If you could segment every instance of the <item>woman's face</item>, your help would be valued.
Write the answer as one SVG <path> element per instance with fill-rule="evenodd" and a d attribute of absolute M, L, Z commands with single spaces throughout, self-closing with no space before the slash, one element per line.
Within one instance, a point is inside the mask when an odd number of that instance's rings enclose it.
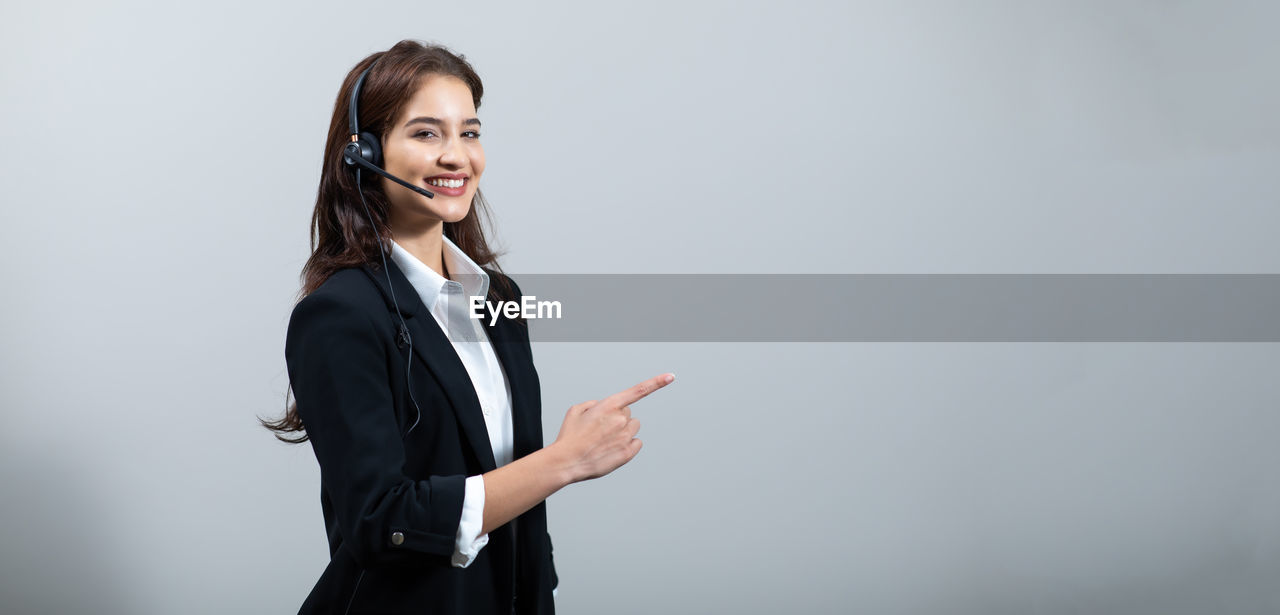
<path fill-rule="evenodd" d="M 428 75 L 385 136 L 383 144 L 385 168 L 388 172 L 435 194 L 435 198 L 429 198 L 383 178 L 382 187 L 391 204 L 390 221 L 392 226 L 415 228 L 440 221 L 456 222 L 467 216 L 485 164 L 483 148 L 480 142 L 480 125 L 469 87 L 461 79 L 446 75 Z"/>

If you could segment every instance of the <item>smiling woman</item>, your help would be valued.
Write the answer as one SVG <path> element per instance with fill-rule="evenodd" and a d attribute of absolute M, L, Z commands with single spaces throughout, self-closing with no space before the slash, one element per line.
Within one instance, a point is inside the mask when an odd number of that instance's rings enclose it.
<path fill-rule="evenodd" d="M 284 442 L 310 442 L 321 469 L 320 500 L 332 558 L 299 613 L 554 613 L 555 574 L 544 500 L 568 484 L 604 476 L 632 459 L 642 447 L 629 405 L 672 381 L 666 373 L 600 401 L 579 403 L 568 410 L 555 443 L 543 447 L 540 389 L 525 321 L 517 313 L 480 321 L 469 316 L 470 296 L 510 305 L 522 296 L 517 285 L 500 271 L 478 218 L 488 210 L 478 188 L 485 166 L 477 113 L 484 88 L 467 60 L 442 47 L 404 41 L 357 64 L 344 81 L 332 116 L 312 225 L 312 253 L 303 270 L 302 297 L 290 317 L 285 352 L 292 392 L 297 401 L 279 421 L 262 421 Z"/>

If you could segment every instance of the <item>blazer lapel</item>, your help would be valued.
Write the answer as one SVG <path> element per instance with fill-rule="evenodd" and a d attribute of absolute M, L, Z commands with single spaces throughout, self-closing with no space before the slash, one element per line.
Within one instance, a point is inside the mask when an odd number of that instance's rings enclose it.
<path fill-rule="evenodd" d="M 388 259 L 386 263 L 390 276 L 395 299 L 412 339 L 412 349 L 441 384 L 454 409 L 457 420 L 467 441 L 480 463 L 482 472 L 487 472 L 497 467 L 479 401 L 465 367 L 445 334 L 426 308 L 418 294 L 394 262 Z M 383 293 L 389 311 L 395 311 L 386 285 L 387 276 L 367 266 L 362 267 Z"/>

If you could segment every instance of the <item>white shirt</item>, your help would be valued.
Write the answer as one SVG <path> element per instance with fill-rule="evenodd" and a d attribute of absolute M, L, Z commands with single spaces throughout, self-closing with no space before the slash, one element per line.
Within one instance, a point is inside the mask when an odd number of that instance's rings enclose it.
<path fill-rule="evenodd" d="M 513 447 L 512 401 L 509 383 L 480 321 L 464 316 L 470 309 L 469 296 L 487 296 L 489 276 L 448 238 L 443 236 L 443 262 L 452 279 L 446 279 L 393 241 L 391 256 L 446 334 L 466 369 L 480 402 L 496 464 L 500 467 L 512 461 Z M 488 534 L 481 534 L 485 493 L 482 474 L 466 478 L 464 501 L 452 559 L 453 566 L 465 568 L 471 564 L 480 551 L 488 542 Z M 451 323 L 455 329 L 452 335 L 448 329 Z M 465 341 L 469 335 L 477 341 Z"/>

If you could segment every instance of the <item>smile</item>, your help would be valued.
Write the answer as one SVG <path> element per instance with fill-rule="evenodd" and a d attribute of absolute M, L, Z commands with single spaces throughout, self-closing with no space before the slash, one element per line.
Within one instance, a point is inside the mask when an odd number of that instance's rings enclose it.
<path fill-rule="evenodd" d="M 433 186 L 449 188 L 461 188 L 465 183 L 466 179 L 451 179 L 433 178 L 426 181 Z"/>

